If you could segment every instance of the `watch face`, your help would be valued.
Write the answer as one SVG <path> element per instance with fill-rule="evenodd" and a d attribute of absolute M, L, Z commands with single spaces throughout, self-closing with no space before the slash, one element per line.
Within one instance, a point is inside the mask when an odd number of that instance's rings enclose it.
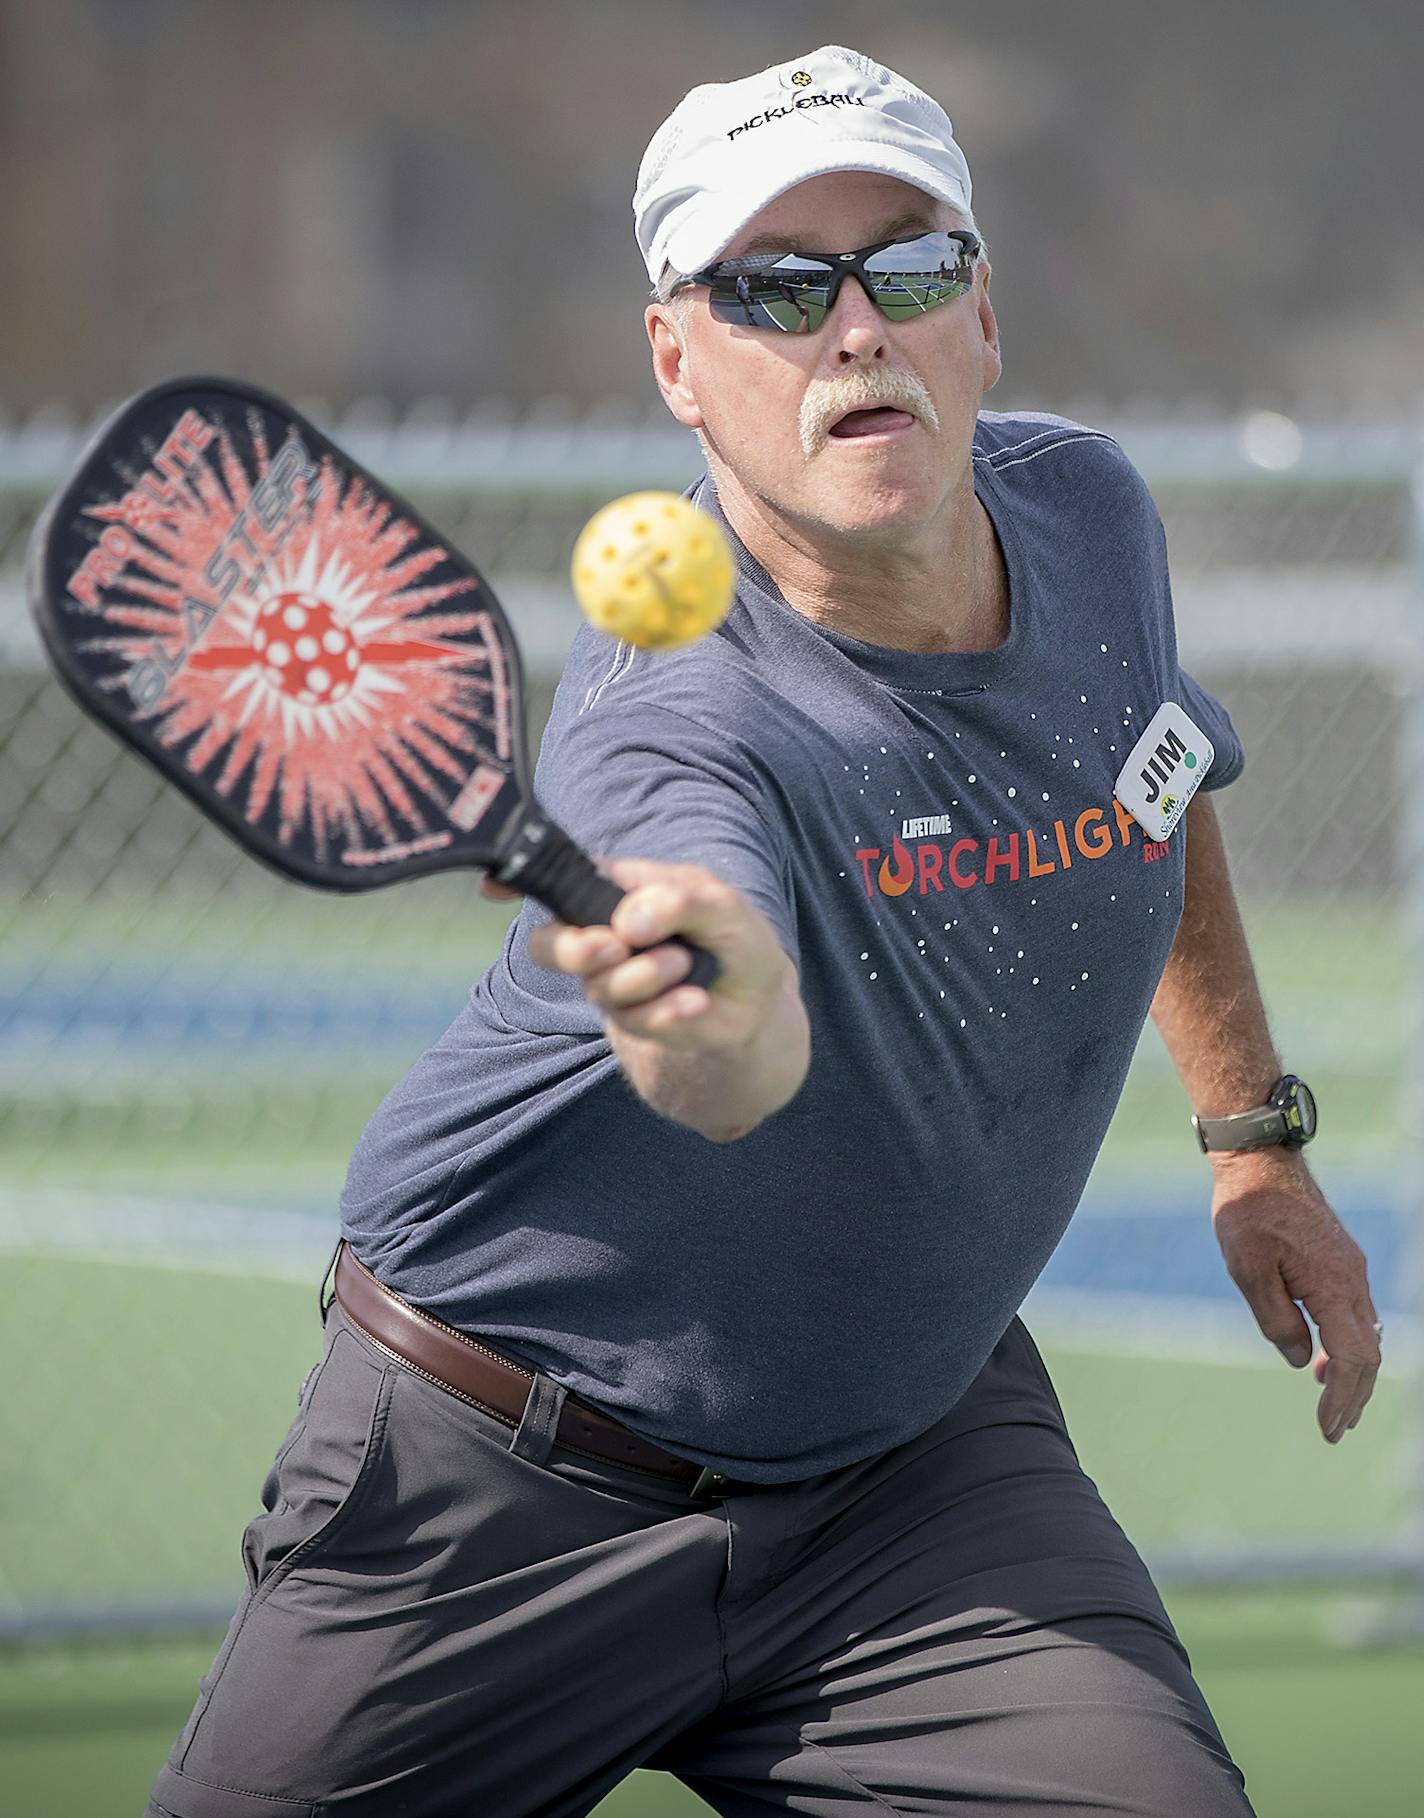
<path fill-rule="evenodd" d="M 1317 1109 L 1313 1095 L 1309 1087 L 1297 1079 L 1295 1101 L 1301 1117 L 1301 1140 L 1308 1141 L 1315 1135 L 1317 1126 Z"/>

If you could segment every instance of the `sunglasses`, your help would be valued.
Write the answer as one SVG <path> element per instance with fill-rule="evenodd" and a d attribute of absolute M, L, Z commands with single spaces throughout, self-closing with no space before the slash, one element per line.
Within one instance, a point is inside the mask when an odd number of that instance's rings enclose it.
<path fill-rule="evenodd" d="M 795 333 L 815 333 L 831 310 L 845 277 L 854 274 L 882 313 L 891 321 L 905 321 L 964 295 L 972 286 L 974 265 L 982 246 L 979 237 L 968 231 L 954 230 L 880 242 L 846 253 L 766 253 L 719 261 L 700 271 L 678 277 L 671 292 L 696 283 L 708 286 L 710 312 L 715 319 L 737 325 Z"/>

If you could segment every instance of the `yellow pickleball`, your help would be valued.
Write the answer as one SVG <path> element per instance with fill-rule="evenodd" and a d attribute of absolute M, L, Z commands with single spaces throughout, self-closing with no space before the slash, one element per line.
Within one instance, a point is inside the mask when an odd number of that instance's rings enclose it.
<path fill-rule="evenodd" d="M 645 648 L 674 648 L 691 642 L 720 626 L 731 606 L 736 587 L 736 566 L 727 538 L 714 518 L 675 492 L 643 491 L 617 499 L 596 513 L 581 532 L 572 555 L 572 584 L 580 607 L 593 624 L 614 637 Z"/>

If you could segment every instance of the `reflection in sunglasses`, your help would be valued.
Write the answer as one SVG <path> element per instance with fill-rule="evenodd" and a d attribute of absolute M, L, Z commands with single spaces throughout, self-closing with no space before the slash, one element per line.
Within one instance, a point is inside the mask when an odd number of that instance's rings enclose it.
<path fill-rule="evenodd" d="M 844 254 L 767 253 L 723 261 L 678 282 L 708 285 L 710 312 L 717 319 L 744 326 L 790 332 L 815 332 L 828 314 L 846 277 L 853 274 L 884 315 L 891 320 L 907 320 L 963 296 L 972 287 L 974 267 L 981 245 L 976 235 L 958 231 L 926 235 L 907 241 L 885 241 Z"/>

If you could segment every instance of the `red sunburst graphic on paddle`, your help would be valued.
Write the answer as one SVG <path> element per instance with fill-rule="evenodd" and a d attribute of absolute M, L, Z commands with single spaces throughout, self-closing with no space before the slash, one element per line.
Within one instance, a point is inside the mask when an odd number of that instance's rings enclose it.
<path fill-rule="evenodd" d="M 296 488 L 295 503 L 264 541 L 260 510 L 246 510 L 274 463 L 260 433 L 245 463 L 228 432 L 219 430 L 208 455 L 160 499 L 137 490 L 89 515 L 125 524 L 146 539 L 143 554 L 97 605 L 110 633 L 88 645 L 112 652 L 124 664 L 109 686 L 158 650 L 167 677 L 158 703 L 142 715 L 162 744 L 182 749 L 182 761 L 255 824 L 273 809 L 281 842 L 304 836 L 323 860 L 331 843 L 357 851 L 429 832 L 432 809 L 456 795 L 476 763 L 506 764 L 511 752 L 505 649 L 488 611 L 460 607 L 459 596 L 478 593 L 475 579 L 451 570 L 449 553 L 356 477 L 344 474 L 328 459 Z M 216 605 L 213 577 L 230 547 L 241 557 L 242 577 Z"/>

